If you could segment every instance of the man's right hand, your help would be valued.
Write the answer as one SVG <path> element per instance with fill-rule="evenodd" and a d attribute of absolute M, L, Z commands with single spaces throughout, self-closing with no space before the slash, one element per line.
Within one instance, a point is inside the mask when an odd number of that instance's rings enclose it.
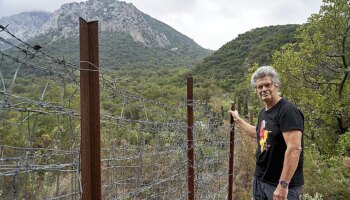
<path fill-rule="evenodd" d="M 239 114 L 237 110 L 233 110 L 235 111 L 229 110 L 231 111 L 228 111 L 232 116 L 235 122 L 239 119 L 240 119 L 240 118 Z"/>
<path fill-rule="evenodd" d="M 232 115 L 234 121 L 241 129 L 244 132 L 248 135 L 253 138 L 255 138 L 257 137 L 256 132 L 256 127 L 252 125 L 251 125 L 247 122 L 241 118 L 240 118 L 239 114 L 237 110 L 229 110 L 231 111 L 227 111 Z"/>

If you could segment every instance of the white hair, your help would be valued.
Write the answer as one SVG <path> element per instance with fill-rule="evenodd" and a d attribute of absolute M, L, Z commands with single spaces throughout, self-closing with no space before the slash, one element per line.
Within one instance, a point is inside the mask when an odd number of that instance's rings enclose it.
<path fill-rule="evenodd" d="M 278 89 L 280 85 L 280 83 L 279 76 L 277 72 L 273 67 L 269 66 L 261 66 L 254 72 L 251 78 L 251 85 L 255 90 L 256 88 L 256 80 L 260 78 L 267 77 L 265 76 L 270 76 L 272 80 L 272 82 Z"/>

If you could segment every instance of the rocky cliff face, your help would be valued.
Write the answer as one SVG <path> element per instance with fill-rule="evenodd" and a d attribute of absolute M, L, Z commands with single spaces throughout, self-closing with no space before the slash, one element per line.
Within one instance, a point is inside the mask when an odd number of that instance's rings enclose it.
<path fill-rule="evenodd" d="M 202 48 L 191 39 L 165 24 L 138 10 L 134 5 L 120 1 L 114 0 L 89 0 L 85 2 L 64 4 L 57 10 L 52 13 L 44 13 L 36 12 L 24 13 L 1 19 L 0 25 L 5 26 L 9 24 L 8 29 L 16 36 L 42 46 L 46 53 L 50 53 L 67 58 L 75 59 L 79 58 L 79 16 L 88 21 L 92 21 L 97 20 L 99 28 L 99 44 L 104 47 L 100 49 L 101 64 L 109 68 L 114 69 L 125 67 L 142 67 L 146 66 L 150 67 L 163 66 L 193 66 L 194 63 L 208 55 L 211 51 Z M 0 41 L 0 49 L 10 48 L 10 46 Z M 7 34 L 0 31 L 0 38 Z"/>
<path fill-rule="evenodd" d="M 147 46 L 163 47 L 169 44 L 169 42 L 166 36 L 149 25 L 145 19 L 145 14 L 141 12 L 133 5 L 124 2 L 113 0 L 91 0 L 84 3 L 74 3 L 64 4 L 59 10 L 55 11 L 48 21 L 42 26 L 42 33 L 55 33 L 53 37 L 57 38 L 62 37 L 66 38 L 78 34 L 78 17 L 82 17 L 88 21 L 99 20 L 99 29 L 103 32 L 122 32 L 130 34 L 134 41 L 143 43 Z"/>
<path fill-rule="evenodd" d="M 78 18 L 81 17 L 88 21 L 99 20 L 99 29 L 103 32 L 121 32 L 129 34 L 135 42 L 139 42 L 150 47 L 164 47 L 170 44 L 170 42 L 166 35 L 160 31 L 156 30 L 146 19 L 150 17 L 140 11 L 134 6 L 132 4 L 114 0 L 90 0 L 86 2 L 77 3 L 75 2 L 62 5 L 61 8 L 51 13 L 35 12 L 23 13 L 9 17 L 1 18 L 0 23 L 3 26 L 10 23 L 9 30 L 22 39 L 29 39 L 41 34 L 51 34 L 53 41 L 79 35 L 78 34 L 79 22 Z"/>
<path fill-rule="evenodd" d="M 51 15 L 51 13 L 41 12 L 26 12 L 14 15 L 13 15 L 9 17 L 4 17 L 0 19 L 0 25 L 5 26 L 3 27 L 7 26 L 8 31 L 9 30 L 19 38 L 25 40 L 31 39 L 32 38 L 42 33 L 41 29 L 44 23 L 46 23 Z M 1 34 L 0 36 L 6 39 L 11 37 L 10 35 L 6 34 Z"/>

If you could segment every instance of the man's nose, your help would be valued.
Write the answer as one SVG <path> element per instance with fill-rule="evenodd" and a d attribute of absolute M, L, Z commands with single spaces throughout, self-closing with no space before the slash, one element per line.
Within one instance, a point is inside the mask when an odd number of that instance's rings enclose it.
<path fill-rule="evenodd" d="M 268 90 L 269 87 L 265 86 L 263 86 L 262 91 L 264 91 Z"/>

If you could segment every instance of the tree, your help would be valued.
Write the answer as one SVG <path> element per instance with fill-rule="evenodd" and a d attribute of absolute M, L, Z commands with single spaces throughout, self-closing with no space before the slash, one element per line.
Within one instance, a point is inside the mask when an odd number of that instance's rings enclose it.
<path fill-rule="evenodd" d="M 350 124 L 350 85 L 349 81 L 350 49 L 350 2 L 347 0 L 325 0 L 318 14 L 314 14 L 308 19 L 308 23 L 303 25 L 299 30 L 297 36 L 298 43 L 285 45 L 280 51 L 275 53 L 273 57 L 274 65 L 282 75 L 283 93 L 284 96 L 297 104 L 304 112 L 306 118 L 307 136 L 318 149 L 321 154 L 335 153 L 335 146 L 340 143 L 341 138 L 350 134 L 349 130 Z"/>

